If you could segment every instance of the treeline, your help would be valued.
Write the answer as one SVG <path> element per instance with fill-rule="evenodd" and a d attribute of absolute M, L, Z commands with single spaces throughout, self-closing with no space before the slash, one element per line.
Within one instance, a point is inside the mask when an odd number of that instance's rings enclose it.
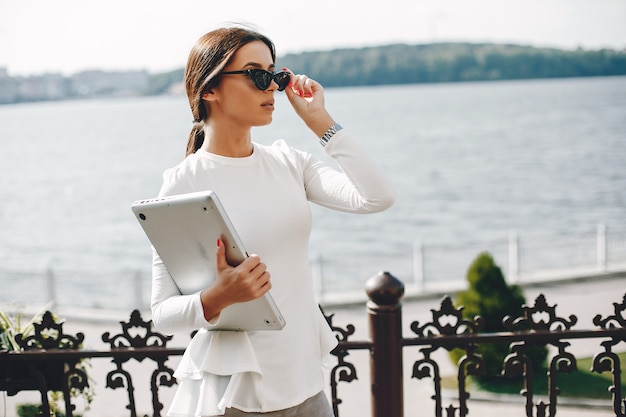
<path fill-rule="evenodd" d="M 358 49 L 346 49 L 285 55 L 277 60 L 278 68 L 287 67 L 301 73 L 305 73 L 328 87 L 349 86 L 367 86 L 393 84 L 452 82 L 541 78 L 581 77 L 594 76 L 626 75 L 626 51 L 604 50 L 564 50 L 514 45 L 455 43 L 440 43 L 438 44 L 410 45 L 399 44 Z"/>
<path fill-rule="evenodd" d="M 289 54 L 277 57 L 277 68 L 287 67 L 298 73 L 305 73 L 327 87 L 384 85 L 393 84 L 428 83 L 498 80 L 626 75 L 626 52 L 607 49 L 595 50 L 565 50 L 515 45 L 456 43 L 438 43 L 417 45 L 396 44 L 383 46 Z M 180 82 L 183 78 L 183 68 L 172 72 L 151 75 L 148 94 L 158 94 L 168 90 L 172 84 Z"/>

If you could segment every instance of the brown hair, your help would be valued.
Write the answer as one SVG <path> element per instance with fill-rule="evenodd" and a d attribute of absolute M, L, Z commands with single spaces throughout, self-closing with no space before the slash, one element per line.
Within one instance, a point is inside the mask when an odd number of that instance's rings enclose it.
<path fill-rule="evenodd" d="M 187 143 L 186 156 L 196 152 L 201 146 L 204 140 L 204 123 L 209 118 L 208 109 L 202 99 L 202 95 L 208 90 L 218 85 L 220 80 L 220 72 L 230 61 L 239 48 L 253 41 L 262 41 L 269 47 L 274 62 L 276 58 L 275 46 L 272 41 L 263 35 L 251 29 L 239 27 L 229 27 L 215 30 L 206 34 L 199 39 L 190 52 L 187 63 L 184 78 L 186 90 L 193 117 L 193 126 Z"/>

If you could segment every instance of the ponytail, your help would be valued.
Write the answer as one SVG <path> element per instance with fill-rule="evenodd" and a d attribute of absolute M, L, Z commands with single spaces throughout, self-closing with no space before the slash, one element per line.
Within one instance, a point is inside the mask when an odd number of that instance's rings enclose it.
<path fill-rule="evenodd" d="M 186 151 L 186 157 L 196 152 L 202 145 L 204 141 L 204 123 L 201 119 L 201 121 L 194 121 L 193 126 L 189 135 Z"/>

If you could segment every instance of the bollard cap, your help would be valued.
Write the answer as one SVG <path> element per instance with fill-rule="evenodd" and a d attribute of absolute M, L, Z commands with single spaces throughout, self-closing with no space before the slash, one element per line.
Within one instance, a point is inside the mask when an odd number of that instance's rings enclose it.
<path fill-rule="evenodd" d="M 365 290 L 370 300 L 380 306 L 389 306 L 398 304 L 401 298 L 403 297 L 405 288 L 403 282 L 387 272 L 382 271 L 368 279 L 365 286 Z"/>

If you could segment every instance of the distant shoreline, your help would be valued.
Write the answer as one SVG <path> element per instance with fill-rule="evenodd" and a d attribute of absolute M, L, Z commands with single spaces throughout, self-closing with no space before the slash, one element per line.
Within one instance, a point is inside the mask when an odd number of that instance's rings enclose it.
<path fill-rule="evenodd" d="M 278 65 L 297 69 L 322 83 L 326 87 L 345 87 L 483 81 L 613 76 L 626 75 L 626 50 L 601 49 L 597 50 L 568 50 L 505 44 L 443 43 L 414 45 L 396 44 L 361 48 L 306 52 L 285 55 L 277 59 Z M 7 68 L 0 68 L 0 104 L 69 100 L 93 98 L 184 94 L 183 79 L 184 67 L 167 72 L 151 73 L 145 70 L 117 71 L 89 70 L 66 76 L 56 73 L 27 76 L 10 76 Z"/>

